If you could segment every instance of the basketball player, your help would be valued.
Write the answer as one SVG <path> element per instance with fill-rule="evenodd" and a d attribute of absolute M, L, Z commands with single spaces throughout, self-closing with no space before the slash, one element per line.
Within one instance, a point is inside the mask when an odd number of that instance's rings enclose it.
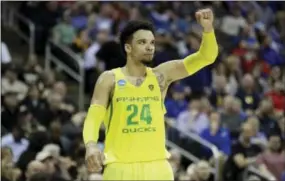
<path fill-rule="evenodd" d="M 93 173 L 100 172 L 104 163 L 105 167 L 103 177 L 104 180 L 173 180 L 173 173 L 170 165 L 167 160 L 169 155 L 165 147 L 165 138 L 164 115 L 165 114 L 164 101 L 168 86 L 174 81 L 181 79 L 193 74 L 202 68 L 214 62 L 218 54 L 218 47 L 215 36 L 213 26 L 213 12 L 209 9 L 203 9 L 195 13 L 196 18 L 203 28 L 203 34 L 201 46 L 198 52 L 191 55 L 182 60 L 175 60 L 164 63 L 155 68 L 149 68 L 144 65 L 152 61 L 155 50 L 155 44 L 154 31 L 152 25 L 146 22 L 132 21 L 128 23 L 121 33 L 120 41 L 123 49 L 126 55 L 127 62 L 125 66 L 102 73 L 97 81 L 91 102 L 84 125 L 83 132 L 83 136 L 86 147 L 86 161 L 89 172 Z M 106 130 L 106 135 L 104 155 L 100 152 L 96 145 L 99 129 L 103 120 Z"/>

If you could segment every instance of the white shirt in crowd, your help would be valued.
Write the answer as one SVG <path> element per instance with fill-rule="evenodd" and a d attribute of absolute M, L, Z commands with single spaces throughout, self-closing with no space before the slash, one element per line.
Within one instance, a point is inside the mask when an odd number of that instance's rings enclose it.
<path fill-rule="evenodd" d="M 99 51 L 100 47 L 101 47 L 99 43 L 95 42 L 85 51 L 84 58 L 84 68 L 86 69 L 90 69 L 96 67 L 97 63 L 96 53 Z"/>
<path fill-rule="evenodd" d="M 13 82 L 11 82 L 7 79 L 6 78 L 2 78 L 1 81 L 1 90 L 2 88 L 1 93 L 2 95 L 6 93 L 7 92 L 14 92 L 18 93 L 17 96 L 18 94 L 17 98 L 20 100 L 23 100 L 25 97 L 28 91 L 28 88 L 26 84 L 25 84 L 21 81 L 17 80 Z"/>
<path fill-rule="evenodd" d="M 10 63 L 12 58 L 11 59 L 11 55 L 7 46 L 4 42 L 1 42 L 1 63 Z"/>
<path fill-rule="evenodd" d="M 194 133 L 199 134 L 205 129 L 208 128 L 209 124 L 209 120 L 206 114 L 204 113 L 198 113 L 198 114 L 194 116 L 191 112 L 187 110 L 180 113 L 177 120 L 177 125 L 180 130 L 184 132 L 190 132 Z"/>
<path fill-rule="evenodd" d="M 15 142 L 13 135 L 11 133 L 2 137 L 1 142 L 1 147 L 7 147 L 11 148 L 13 155 L 13 159 L 14 163 L 16 163 L 21 155 L 28 147 L 29 143 L 27 139 L 23 138 L 22 137 L 21 142 Z"/>
<path fill-rule="evenodd" d="M 245 27 L 246 23 L 246 20 L 242 17 L 237 17 L 231 16 L 227 15 L 229 16 L 225 16 L 222 20 L 221 30 L 225 33 L 232 36 L 237 36 L 240 30 L 240 28 Z"/>

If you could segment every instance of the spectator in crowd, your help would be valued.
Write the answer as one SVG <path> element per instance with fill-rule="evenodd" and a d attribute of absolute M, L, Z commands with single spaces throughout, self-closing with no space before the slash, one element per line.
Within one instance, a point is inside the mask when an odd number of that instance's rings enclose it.
<path fill-rule="evenodd" d="M 240 79 L 241 79 L 242 74 L 240 68 L 240 57 L 234 55 L 230 55 L 225 58 L 225 63 L 227 68 L 225 74 L 228 82 L 227 87 L 229 94 L 233 96 L 237 93 Z"/>
<path fill-rule="evenodd" d="M 106 70 L 110 70 L 118 67 L 122 67 L 125 63 L 126 62 L 118 40 L 119 35 L 115 35 L 115 37 L 111 38 L 101 46 L 96 55 L 98 61 L 104 62 L 105 68 Z"/>
<path fill-rule="evenodd" d="M 1 63 L 5 64 L 10 63 L 12 58 L 9 50 L 7 45 L 2 40 L 1 42 Z"/>
<path fill-rule="evenodd" d="M 178 150 L 174 149 L 173 149 L 171 150 L 170 151 L 170 155 L 171 155 L 169 159 L 169 162 L 172 168 L 174 175 L 175 178 L 180 177 L 178 176 L 182 173 L 180 172 L 183 172 L 183 169 L 181 165 L 181 156 Z"/>
<path fill-rule="evenodd" d="M 9 147 L 2 146 L 1 149 L 1 161 L 6 161 L 6 163 L 9 162 L 13 162 L 13 153 L 11 148 Z"/>
<path fill-rule="evenodd" d="M 63 13 L 62 21 L 56 25 L 53 29 L 53 41 L 60 44 L 67 46 L 71 45 L 74 40 L 76 36 L 76 31 L 74 27 L 72 26 L 71 22 L 71 18 L 68 12 L 67 11 Z"/>
<path fill-rule="evenodd" d="M 6 69 L 6 70 L 3 77 L 1 79 L 1 85 L 2 89 L 1 93 L 2 95 L 8 92 L 13 92 L 17 93 L 17 97 L 19 100 L 23 100 L 28 90 L 28 89 L 27 85 L 23 83 L 23 82 L 18 79 L 18 76 L 17 71 L 15 66 L 11 66 Z"/>
<path fill-rule="evenodd" d="M 38 161 L 34 160 L 35 161 L 32 161 L 28 164 L 26 174 L 25 172 L 26 180 L 29 181 L 30 181 L 33 176 L 38 173 L 42 173 L 46 171 L 46 168 L 44 164 Z"/>
<path fill-rule="evenodd" d="M 106 68 L 100 64 L 96 58 L 96 55 L 99 50 L 104 43 L 108 41 L 109 34 L 109 30 L 108 28 L 103 26 L 104 27 L 98 27 L 96 36 L 94 40 L 87 50 L 85 51 L 84 56 L 84 66 L 86 70 L 93 69 L 98 69 L 99 72 L 101 72 Z"/>
<path fill-rule="evenodd" d="M 86 89 L 89 93 L 93 87 L 95 83 L 95 81 L 101 72 L 105 69 L 105 65 L 97 59 L 96 55 L 103 44 L 108 41 L 109 33 L 110 31 L 106 25 L 102 25 L 96 29 L 98 31 L 94 40 L 87 50 L 84 53 L 84 66 L 86 74 Z"/>
<path fill-rule="evenodd" d="M 27 95 L 25 99 L 22 101 L 21 106 L 25 106 L 27 109 L 27 110 L 31 112 L 33 116 L 34 117 L 38 120 L 40 120 L 42 114 L 44 109 L 45 109 L 47 105 L 46 106 L 46 101 L 40 97 L 40 91 L 37 85 L 34 84 L 29 87 L 29 90 Z"/>
<path fill-rule="evenodd" d="M 40 151 L 42 152 L 37 153 L 35 160 L 36 160 L 40 162 L 44 165 L 46 173 L 53 174 L 56 172 L 56 160 L 54 159 L 57 159 L 53 157 L 49 152 L 45 151 Z"/>
<path fill-rule="evenodd" d="M 216 108 L 221 108 L 223 104 L 224 98 L 227 94 L 226 86 L 227 82 L 226 77 L 221 75 L 219 76 L 215 76 L 214 79 L 214 83 L 213 88 L 209 97 L 210 100 L 212 105 Z"/>
<path fill-rule="evenodd" d="M 20 111 L 19 104 L 19 102 L 17 98 L 17 93 L 12 92 L 8 92 L 3 95 L 4 97 L 1 113 L 2 122 L 1 120 L 2 129 L 3 127 L 6 131 L 11 132 L 14 125 L 16 125 L 18 121 L 18 115 Z"/>
<path fill-rule="evenodd" d="M 190 165 L 187 169 L 187 176 L 189 176 L 189 180 L 198 181 L 204 181 L 209 179 L 210 177 L 210 166 L 208 162 L 204 161 L 199 161 L 198 163 Z"/>
<path fill-rule="evenodd" d="M 58 81 L 54 83 L 53 88 L 53 92 L 60 94 L 63 100 L 63 109 L 71 113 L 74 113 L 76 111 L 76 107 L 73 102 L 70 98 L 67 93 L 68 92 L 66 84 L 62 81 Z"/>
<path fill-rule="evenodd" d="M 231 10 L 231 14 L 227 15 L 222 18 L 221 29 L 224 33 L 228 35 L 233 37 L 237 36 L 241 28 L 245 26 L 246 25 L 246 21 L 244 17 L 242 16 L 241 11 L 238 7 L 233 7 L 229 10 Z"/>
<path fill-rule="evenodd" d="M 209 116 L 212 111 L 214 111 L 214 110 L 210 102 L 207 98 L 207 96 L 206 98 L 205 96 L 201 98 L 201 108 L 202 112 L 206 113 L 205 114 Z"/>
<path fill-rule="evenodd" d="M 245 74 L 242 80 L 242 85 L 238 91 L 236 96 L 242 101 L 242 108 L 247 111 L 251 111 L 255 110 L 258 106 L 259 102 L 260 99 L 258 94 L 255 90 L 255 83 L 253 77 L 249 74 Z"/>
<path fill-rule="evenodd" d="M 62 132 L 62 126 L 60 122 L 58 121 L 53 121 L 50 125 L 50 138 L 51 143 L 53 143 L 59 146 L 61 151 L 61 155 L 64 155 L 68 153 L 69 151 L 70 146 L 70 142 L 66 137 L 62 135 L 61 130 Z"/>
<path fill-rule="evenodd" d="M 51 90 L 53 85 L 56 81 L 55 72 L 51 71 L 44 71 L 44 72 L 40 74 L 40 79 L 37 83 L 39 89 L 41 93 L 41 97 L 45 99 L 46 99 Z"/>
<path fill-rule="evenodd" d="M 21 170 L 15 167 L 14 167 L 12 151 L 9 147 L 1 147 L 1 180 L 8 181 L 17 181 L 21 175 Z"/>
<path fill-rule="evenodd" d="M 274 86 L 272 90 L 264 95 L 268 96 L 272 100 L 274 109 L 275 109 L 281 112 L 282 114 L 285 110 L 285 88 L 284 84 L 280 81 L 276 81 L 273 86 Z"/>
<path fill-rule="evenodd" d="M 190 104 L 189 105 L 188 109 L 180 113 L 178 117 L 177 122 L 176 124 L 179 131 L 178 133 L 179 135 L 179 145 L 183 148 L 189 151 L 194 155 L 200 157 L 201 155 L 200 147 L 202 146 L 197 143 L 197 142 L 191 139 L 190 140 L 188 134 L 186 133 L 191 133 L 195 135 L 197 135 L 201 134 L 203 130 L 207 128 L 209 125 L 209 119 L 205 112 L 203 112 L 201 105 L 201 100 L 199 99 L 195 99 L 197 100 L 192 100 Z"/>
<path fill-rule="evenodd" d="M 277 119 L 277 124 L 275 124 L 275 125 L 272 129 L 271 131 L 274 132 L 278 133 L 284 141 L 285 137 L 285 115 L 281 116 Z M 285 149 L 285 144 L 283 145 L 284 147 Z"/>
<path fill-rule="evenodd" d="M 174 43 L 173 38 L 170 33 L 162 29 L 158 29 L 156 33 L 156 51 L 155 53 L 153 62 L 154 66 L 158 65 L 168 60 L 174 59 L 177 57 L 179 57 L 179 54 L 177 49 L 174 45 Z"/>
<path fill-rule="evenodd" d="M 18 160 L 17 165 L 23 172 L 26 172 L 27 164 L 28 166 L 29 162 L 35 159 L 38 152 L 41 151 L 45 144 L 46 144 L 49 142 L 47 133 L 42 131 L 38 131 L 33 133 L 32 133 L 29 138 L 29 145 L 27 149 L 23 152 Z M 23 178 L 24 180 L 24 175 Z"/>
<path fill-rule="evenodd" d="M 49 127 L 51 122 L 55 120 L 59 120 L 61 123 L 65 123 L 68 122 L 71 116 L 71 113 L 67 110 L 65 105 L 63 104 L 63 100 L 62 96 L 58 93 L 52 92 L 48 98 L 47 101 L 47 107 L 43 111 L 41 115 L 41 118 L 38 120 L 41 125 L 47 128 Z"/>
<path fill-rule="evenodd" d="M 26 64 L 25 64 L 22 72 L 20 76 L 24 82 L 25 82 L 29 85 L 34 84 L 36 84 L 40 77 L 39 75 L 43 72 L 41 65 L 40 66 L 36 55 L 31 55 L 28 59 Z"/>
<path fill-rule="evenodd" d="M 252 125 L 245 123 L 242 126 L 242 128 L 239 140 L 234 144 L 233 145 L 231 149 L 232 150 L 230 155 L 228 159 L 225 164 L 224 175 L 224 180 L 243 180 L 243 173 L 246 167 L 254 163 L 256 159 L 256 156 L 260 153 L 261 149 L 256 145 L 251 143 L 251 139 L 253 135 Z"/>
<path fill-rule="evenodd" d="M 268 68 L 268 65 L 264 64 L 261 60 L 261 62 L 257 62 L 254 66 L 252 70 L 252 74 L 255 81 L 257 85 L 257 92 L 263 93 L 268 91 L 269 89 L 269 87 L 268 82 L 265 76 L 266 76 L 266 74 L 264 70 L 262 69 Z"/>
<path fill-rule="evenodd" d="M 268 136 L 270 133 L 271 129 L 275 128 L 277 123 L 276 118 L 276 114 L 275 114 L 272 102 L 270 99 L 263 99 L 260 103 L 258 108 L 256 111 L 256 115 L 259 120 L 260 124 L 260 131 L 264 133 Z"/>
<path fill-rule="evenodd" d="M 74 52 L 82 54 L 87 50 L 90 44 L 91 40 L 89 40 L 88 33 L 89 32 L 85 29 L 80 29 L 82 30 L 78 30 L 76 37 L 71 45 L 71 48 Z"/>
<path fill-rule="evenodd" d="M 278 66 L 272 66 L 268 79 L 268 81 L 271 87 L 273 87 L 274 83 L 277 81 L 282 80 L 282 76 L 283 74 L 280 67 Z"/>
<path fill-rule="evenodd" d="M 224 108 L 221 113 L 221 123 L 223 127 L 227 128 L 230 132 L 232 139 L 236 139 L 240 130 L 240 128 L 244 120 L 244 118 L 241 114 L 241 110 L 240 109 L 241 105 L 239 100 L 231 96 L 227 96 L 224 100 Z M 236 108 L 235 106 L 236 104 Z"/>
<path fill-rule="evenodd" d="M 258 131 L 260 130 L 259 121 L 256 117 L 250 116 L 252 117 L 248 117 L 247 120 L 248 123 L 251 124 L 253 131 L 253 135 L 251 139 L 251 142 L 254 144 L 256 144 L 263 148 L 266 148 L 267 144 L 267 140 L 266 135 L 262 132 Z"/>
<path fill-rule="evenodd" d="M 230 154 L 231 150 L 231 140 L 229 131 L 225 128 L 222 127 L 220 121 L 220 114 L 217 112 L 212 112 L 210 115 L 209 120 L 210 118 L 210 124 L 209 128 L 207 128 L 200 134 L 201 138 L 202 138 L 208 141 L 217 147 L 223 154 L 228 155 Z M 209 149 L 206 149 L 206 153 L 202 154 L 207 158 L 209 158 L 212 156 Z"/>
<path fill-rule="evenodd" d="M 260 154 L 257 158 L 257 162 L 259 165 L 259 169 L 263 172 L 268 173 L 268 172 L 273 174 L 277 181 L 281 181 L 281 176 L 285 169 L 285 153 L 282 147 L 282 140 L 279 134 L 271 134 L 269 137 L 269 145 L 268 143 L 269 148 Z"/>
<path fill-rule="evenodd" d="M 84 112 L 80 112 L 72 116 L 71 121 L 63 125 L 62 130 L 63 135 L 69 139 L 70 140 L 78 139 L 78 135 L 81 134 L 83 124 L 86 113 Z"/>
<path fill-rule="evenodd" d="M 209 121 L 208 117 L 201 109 L 201 100 L 199 99 L 195 99 L 197 100 L 192 100 L 189 106 L 188 110 L 186 110 L 180 113 L 179 117 L 178 115 L 177 125 L 180 130 L 187 133 L 187 132 L 191 132 L 196 134 L 200 134 L 203 130 L 209 126 Z M 182 136 L 183 138 L 183 133 Z"/>
<path fill-rule="evenodd" d="M 19 178 L 21 174 L 21 171 L 19 169 L 13 168 L 14 167 L 10 164 L 5 162 L 1 162 L 1 180 L 8 181 L 17 181 Z"/>
<path fill-rule="evenodd" d="M 16 163 L 18 160 L 20 156 L 27 148 L 29 143 L 27 139 L 24 138 L 24 132 L 22 128 L 18 125 L 14 125 L 13 129 L 11 134 L 8 134 L 3 137 L 2 136 L 1 143 L 1 147 L 7 147 L 11 148 L 13 155 L 13 161 Z"/>
<path fill-rule="evenodd" d="M 180 84 L 175 84 L 171 89 L 171 97 L 167 98 L 165 101 L 165 105 L 167 112 L 166 114 L 168 118 L 170 118 L 177 119 L 179 114 L 180 113 L 186 109 L 187 109 L 187 102 L 185 99 L 185 92 L 184 87 Z"/>

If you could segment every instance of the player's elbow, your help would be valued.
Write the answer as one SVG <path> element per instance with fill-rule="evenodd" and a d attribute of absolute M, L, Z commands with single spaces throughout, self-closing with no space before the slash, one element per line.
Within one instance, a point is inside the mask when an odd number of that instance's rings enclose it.
<path fill-rule="evenodd" d="M 203 57 L 204 57 L 206 62 L 209 64 L 210 64 L 214 63 L 218 56 L 218 46 L 214 48 L 211 52 L 211 53 L 204 54 Z"/>

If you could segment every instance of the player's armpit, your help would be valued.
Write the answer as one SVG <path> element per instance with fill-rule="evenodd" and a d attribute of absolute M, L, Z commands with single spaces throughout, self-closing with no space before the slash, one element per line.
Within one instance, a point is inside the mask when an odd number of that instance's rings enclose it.
<path fill-rule="evenodd" d="M 111 92 L 113 88 L 114 82 L 114 75 L 110 72 L 105 72 L 100 75 L 100 76 L 97 81 L 93 94 L 90 107 L 89 108 L 84 122 L 83 133 L 84 144 L 91 143 L 96 143 L 98 139 L 100 126 L 104 118 L 109 101 Z"/>
<path fill-rule="evenodd" d="M 165 91 L 169 85 L 170 81 L 166 79 L 168 78 L 166 76 L 163 72 L 155 71 L 154 70 L 155 76 L 156 74 L 157 79 L 161 92 L 165 92 Z"/>
<path fill-rule="evenodd" d="M 155 70 L 164 74 L 167 75 L 167 80 L 171 82 L 181 79 L 193 74 L 202 68 L 208 65 L 213 63 L 218 55 L 218 46 L 214 32 L 209 32 L 211 33 L 203 33 L 202 42 L 199 51 L 193 54 L 192 54 L 181 60 L 175 60 L 164 63 L 155 68 Z"/>

